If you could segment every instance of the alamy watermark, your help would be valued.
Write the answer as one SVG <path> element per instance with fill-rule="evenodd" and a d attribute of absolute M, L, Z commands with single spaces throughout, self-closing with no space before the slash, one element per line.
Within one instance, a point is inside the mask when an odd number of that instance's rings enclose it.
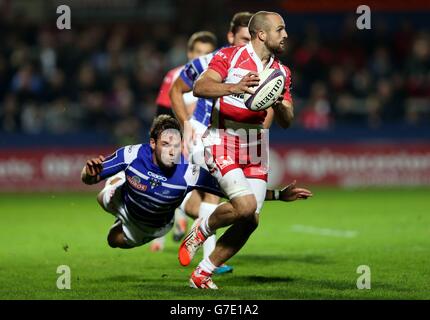
<path fill-rule="evenodd" d="M 61 15 L 57 18 L 57 20 L 56 24 L 58 29 L 63 30 L 65 29 L 70 30 L 71 28 L 71 10 L 69 6 L 65 5 L 60 5 L 59 7 L 58 5 L 56 12 Z"/>
<path fill-rule="evenodd" d="M 61 275 L 57 278 L 57 280 L 56 285 L 58 289 L 63 290 L 65 289 L 70 290 L 71 288 L 71 270 L 69 266 L 65 265 L 61 265 L 57 267 L 56 273 Z"/>
<path fill-rule="evenodd" d="M 358 274 L 362 274 L 357 278 L 356 286 L 357 284 L 357 289 L 361 289 L 359 290 L 366 289 L 371 289 L 371 271 L 369 266 L 365 265 L 362 265 L 358 266 L 356 271 Z"/>
<path fill-rule="evenodd" d="M 361 15 L 356 19 L 356 25 L 359 30 L 370 30 L 371 28 L 371 10 L 369 6 L 365 5 L 361 5 L 357 7 L 356 12 L 356 13 Z"/>

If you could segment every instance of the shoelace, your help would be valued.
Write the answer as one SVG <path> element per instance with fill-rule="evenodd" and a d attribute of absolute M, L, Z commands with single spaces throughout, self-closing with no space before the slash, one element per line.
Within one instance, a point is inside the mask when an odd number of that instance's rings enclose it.
<path fill-rule="evenodd" d="M 213 283 L 210 277 L 204 277 L 204 279 L 200 282 L 203 284 L 208 286 L 209 287 L 211 286 L 209 285 Z"/>
<path fill-rule="evenodd" d="M 209 284 L 213 283 L 213 282 L 210 276 L 203 275 L 199 273 L 197 273 L 196 277 L 201 278 L 202 278 L 201 283 L 201 284 L 205 284 L 209 283 Z"/>
<path fill-rule="evenodd" d="M 190 238 L 186 241 L 186 245 L 187 247 L 191 246 L 193 250 L 197 249 L 197 248 L 200 244 L 201 243 L 197 242 L 199 239 L 198 234 L 198 230 L 196 231 L 193 230 L 193 233 L 192 233 Z"/>

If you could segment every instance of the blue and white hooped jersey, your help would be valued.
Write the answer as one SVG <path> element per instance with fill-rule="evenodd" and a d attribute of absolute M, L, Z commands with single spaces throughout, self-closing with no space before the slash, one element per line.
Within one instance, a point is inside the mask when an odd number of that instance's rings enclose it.
<path fill-rule="evenodd" d="M 197 58 L 191 61 L 185 65 L 180 74 L 181 79 L 192 89 L 197 78 L 208 68 L 209 63 L 213 57 L 216 53 L 216 51 L 208 54 Z M 212 99 L 199 98 L 192 116 L 192 118 L 201 123 L 206 127 L 209 125 L 212 109 L 213 103 Z"/>
<path fill-rule="evenodd" d="M 164 172 L 153 162 L 152 151 L 149 144 L 127 146 L 119 149 L 103 161 L 103 169 L 100 175 L 103 180 L 121 171 L 125 171 L 126 181 L 122 187 L 123 193 L 123 200 L 129 214 L 135 219 L 152 227 L 161 227 L 170 222 L 173 217 L 175 209 L 180 205 L 186 194 L 194 189 L 197 189 L 215 194 L 219 196 L 223 196 L 218 183 L 214 177 L 205 169 L 197 165 L 186 163 L 182 155 L 181 158 L 181 163 L 176 165 L 172 171 Z"/>

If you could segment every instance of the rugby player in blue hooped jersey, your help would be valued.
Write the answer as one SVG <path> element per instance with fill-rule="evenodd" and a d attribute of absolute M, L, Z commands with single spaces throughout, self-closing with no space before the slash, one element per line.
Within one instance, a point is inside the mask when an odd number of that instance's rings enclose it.
<path fill-rule="evenodd" d="M 187 163 L 182 155 L 182 135 L 179 123 L 176 119 L 168 115 L 160 115 L 154 120 L 150 132 L 150 143 L 123 147 L 118 150 L 107 158 L 102 156 L 88 160 L 81 173 L 81 179 L 86 184 L 94 184 L 106 179 L 105 188 L 98 194 L 97 199 L 102 208 L 116 217 L 116 221 L 110 230 L 107 239 L 110 246 L 114 248 L 133 248 L 144 244 L 167 233 L 173 226 L 175 209 L 183 200 L 188 192 L 196 189 L 222 196 L 217 180 L 205 169 L 198 165 Z M 312 195 L 311 191 L 300 188 L 295 188 L 295 182 L 281 190 L 267 190 L 266 200 L 293 201 L 299 199 L 305 199 Z"/>

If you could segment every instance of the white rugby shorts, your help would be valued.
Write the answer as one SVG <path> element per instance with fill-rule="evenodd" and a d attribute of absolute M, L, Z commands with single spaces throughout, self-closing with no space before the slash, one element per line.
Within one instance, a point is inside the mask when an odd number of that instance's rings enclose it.
<path fill-rule="evenodd" d="M 164 235 L 168 233 L 173 226 L 174 222 L 174 218 L 168 224 L 161 228 L 154 228 L 146 226 L 145 224 L 135 219 L 128 214 L 127 209 L 122 199 L 122 186 L 126 181 L 124 172 L 120 172 L 106 180 L 104 189 L 102 190 L 103 196 L 103 209 L 112 214 L 122 222 L 122 228 L 126 238 L 127 244 L 135 247 L 140 246 Z M 111 181 L 117 178 L 120 179 L 111 185 Z"/>

